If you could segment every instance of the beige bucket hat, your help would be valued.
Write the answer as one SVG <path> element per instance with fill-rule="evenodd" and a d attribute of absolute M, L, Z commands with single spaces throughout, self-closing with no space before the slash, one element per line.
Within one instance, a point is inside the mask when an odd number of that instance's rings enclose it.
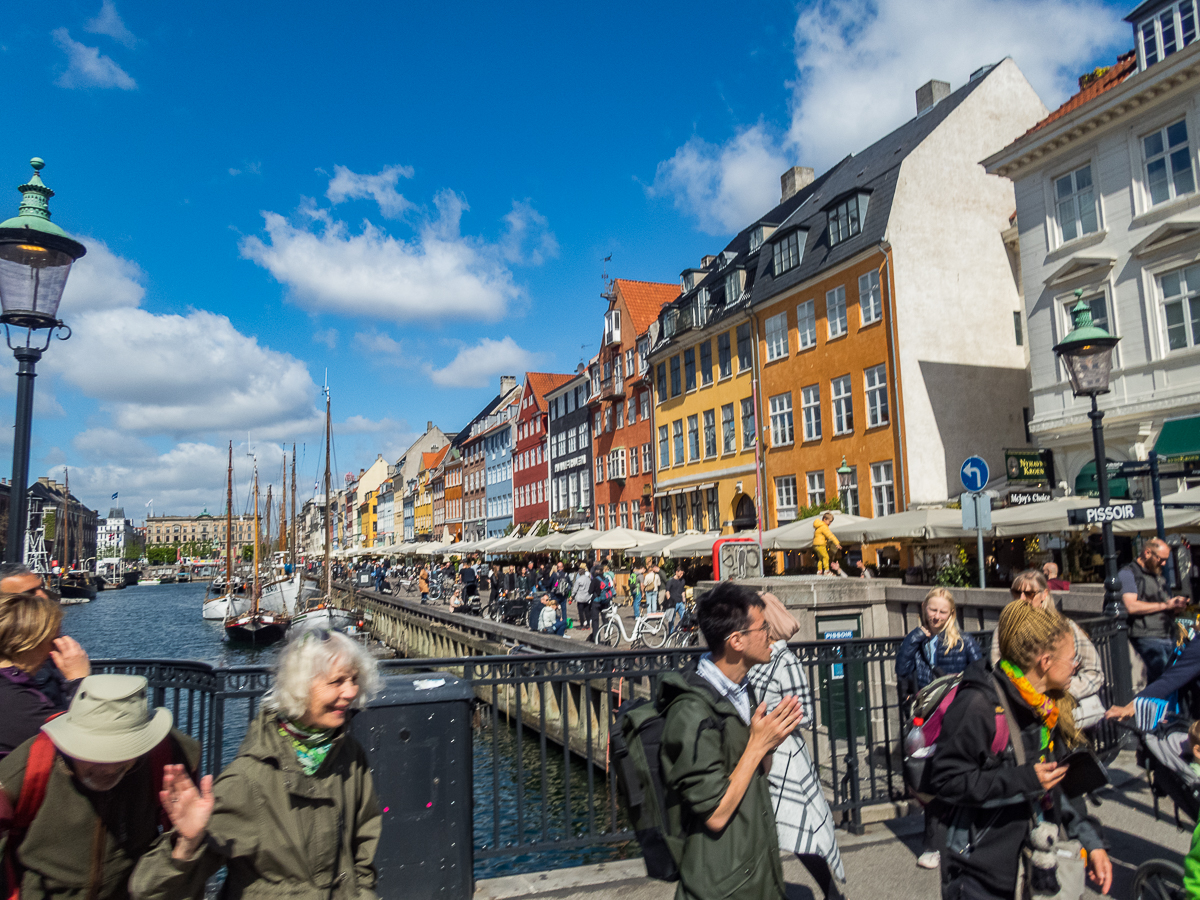
<path fill-rule="evenodd" d="M 42 727 L 62 754 L 87 762 L 114 763 L 134 759 L 147 753 L 167 736 L 172 726 L 172 716 L 169 710 L 159 707 L 151 715 L 147 698 L 148 682 L 143 676 L 104 674 L 88 676 L 81 681 L 68 712 L 45 723 Z"/>

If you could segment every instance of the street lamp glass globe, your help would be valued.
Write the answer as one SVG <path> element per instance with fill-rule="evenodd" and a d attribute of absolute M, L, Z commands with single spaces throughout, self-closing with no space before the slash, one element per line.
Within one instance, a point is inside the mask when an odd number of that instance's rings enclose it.
<path fill-rule="evenodd" d="M 1106 393 L 1109 389 L 1113 352 L 1113 345 L 1085 344 L 1061 353 L 1073 391 L 1077 395 Z"/>
<path fill-rule="evenodd" d="M 57 312 L 74 258 L 66 252 L 31 242 L 0 242 L 0 305 L 3 311 L 2 320 L 19 325 L 32 324 L 36 327 L 46 322 L 53 323 L 57 317 Z"/>

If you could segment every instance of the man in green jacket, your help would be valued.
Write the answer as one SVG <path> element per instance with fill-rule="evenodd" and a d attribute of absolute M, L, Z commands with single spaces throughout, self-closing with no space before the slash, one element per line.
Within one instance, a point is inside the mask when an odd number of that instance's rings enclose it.
<path fill-rule="evenodd" d="M 68 712 L 46 723 L 41 730 L 53 743 L 53 757 L 47 757 L 48 777 L 43 798 L 22 838 L 9 832 L 0 842 L 0 854 L 11 854 L 20 884 L 20 900 L 127 900 L 129 873 L 158 837 L 161 811 L 155 786 L 162 781 L 151 770 L 153 750 L 165 741 L 165 751 L 158 756 L 167 763 L 183 763 L 194 771 L 199 759 L 199 744 L 172 728 L 172 714 L 164 708 L 148 711 L 146 678 L 128 675 L 93 675 L 82 679 Z M 42 755 L 35 736 L 0 762 L 0 781 L 6 800 L 16 809 L 33 759 Z"/>
<path fill-rule="evenodd" d="M 751 589 L 726 580 L 698 602 L 696 610 L 700 629 L 711 649 L 692 670 L 663 677 L 657 705 L 666 712 L 661 755 L 671 833 L 685 835 L 676 900 L 767 900 L 786 896 L 768 780 L 773 750 L 798 726 L 802 710 L 796 697 L 785 697 L 769 714 L 755 699 L 746 677 L 750 667 L 770 660 L 771 639 L 762 599 Z"/>

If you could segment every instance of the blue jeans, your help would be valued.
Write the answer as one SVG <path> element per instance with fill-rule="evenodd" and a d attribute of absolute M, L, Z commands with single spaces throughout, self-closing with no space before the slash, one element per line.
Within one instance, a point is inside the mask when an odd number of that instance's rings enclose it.
<path fill-rule="evenodd" d="M 1151 637 L 1130 637 L 1130 642 L 1141 658 L 1147 669 L 1147 684 L 1153 683 L 1161 676 L 1174 657 L 1175 649 L 1175 642 L 1167 638 Z"/>
<path fill-rule="evenodd" d="M 560 637 L 564 636 L 567 624 L 565 619 L 560 618 L 552 628 L 547 629 L 543 629 L 543 633 L 553 633 Z"/>
<path fill-rule="evenodd" d="M 635 591 L 633 594 L 633 609 L 635 616 L 635 618 L 640 617 L 641 599 L 640 591 Z"/>
<path fill-rule="evenodd" d="M 655 614 L 658 610 L 658 606 L 657 602 L 658 598 L 658 591 L 651 591 L 647 590 L 645 595 L 647 606 L 648 614 Z"/>

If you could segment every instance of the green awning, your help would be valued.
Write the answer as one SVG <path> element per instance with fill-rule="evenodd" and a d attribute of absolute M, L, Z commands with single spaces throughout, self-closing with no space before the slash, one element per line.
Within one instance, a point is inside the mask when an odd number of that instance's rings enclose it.
<path fill-rule="evenodd" d="M 1165 462 L 1176 463 L 1194 461 L 1200 461 L 1200 415 L 1166 420 L 1154 448 L 1158 453 L 1160 465 Z"/>
<path fill-rule="evenodd" d="M 1094 460 L 1085 464 L 1079 473 L 1075 481 L 1074 491 L 1076 495 L 1092 497 L 1099 497 L 1099 492 L 1096 477 L 1096 467 Z M 1108 481 L 1110 495 L 1110 499 L 1128 499 L 1129 495 L 1127 479 L 1118 477 L 1110 477 Z"/>

